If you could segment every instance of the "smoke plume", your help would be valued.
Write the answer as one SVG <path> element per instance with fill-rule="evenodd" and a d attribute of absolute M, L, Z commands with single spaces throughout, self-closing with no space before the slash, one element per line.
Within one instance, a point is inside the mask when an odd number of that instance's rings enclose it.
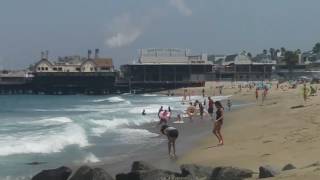
<path fill-rule="evenodd" d="M 116 48 L 126 46 L 132 43 L 142 34 L 144 29 L 144 25 L 140 23 L 134 22 L 130 15 L 128 14 L 124 14 L 124 15 L 114 18 L 111 24 L 109 24 L 107 35 L 107 38 L 105 42 L 106 45 L 111 48 Z"/>
<path fill-rule="evenodd" d="M 154 23 L 155 20 L 160 17 L 165 16 L 166 10 L 162 8 L 149 8 L 149 11 L 143 13 L 143 16 L 136 17 L 130 14 L 124 14 L 120 16 L 116 17 L 108 24 L 106 36 L 105 43 L 109 48 L 118 48 L 130 45 L 134 42 L 143 34 L 145 30 L 150 24 Z M 185 0 L 169 0 L 169 4 L 173 7 L 179 10 L 179 12 L 185 16 L 192 16 L 192 10 L 185 4 Z"/>
<path fill-rule="evenodd" d="M 170 4 L 174 7 L 177 8 L 180 13 L 186 16 L 191 16 L 192 14 L 192 10 L 186 5 L 185 0 L 170 0 Z"/>

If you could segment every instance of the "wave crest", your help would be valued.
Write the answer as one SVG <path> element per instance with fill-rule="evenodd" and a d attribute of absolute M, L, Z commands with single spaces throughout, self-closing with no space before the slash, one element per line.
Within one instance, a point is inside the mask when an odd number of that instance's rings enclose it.
<path fill-rule="evenodd" d="M 1 144 L 0 152 L 0 156 L 4 156 L 16 154 L 42 153 L 46 154 L 47 153 L 56 153 L 62 151 L 66 146 L 71 145 L 77 145 L 80 147 L 85 147 L 89 145 L 89 143 L 84 129 L 78 125 L 74 124 L 70 124 L 63 129 L 64 130 L 58 129 L 56 130 L 52 129 L 44 132 L 40 132 L 36 133 L 35 132 L 29 133 L 25 133 L 17 134 L 13 136 L 4 136 L 0 137 L 0 146 Z"/>

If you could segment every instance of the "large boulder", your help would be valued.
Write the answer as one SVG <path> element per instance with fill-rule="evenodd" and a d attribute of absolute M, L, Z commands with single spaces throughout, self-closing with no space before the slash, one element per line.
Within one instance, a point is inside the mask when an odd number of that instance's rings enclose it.
<path fill-rule="evenodd" d="M 210 177 L 210 180 L 242 180 L 247 178 L 251 178 L 253 174 L 253 171 L 247 169 L 243 169 L 232 167 L 218 167 L 214 168 Z"/>
<path fill-rule="evenodd" d="M 180 174 L 184 177 L 190 177 L 194 179 L 201 179 L 205 180 L 210 178 L 213 168 L 209 167 L 201 166 L 193 164 L 183 164 L 185 165 L 181 165 L 180 167 L 182 174 Z"/>
<path fill-rule="evenodd" d="M 104 169 L 98 168 L 92 168 L 88 166 L 81 166 L 70 179 L 71 180 L 113 180 L 112 176 L 105 171 Z"/>
<path fill-rule="evenodd" d="M 181 177 L 181 174 L 169 171 L 157 169 L 153 169 L 155 170 L 146 171 L 144 170 L 140 171 L 130 172 L 126 174 L 125 173 L 119 174 L 116 175 L 116 180 L 147 180 L 166 179 L 178 179 L 178 177 Z M 183 179 L 186 180 L 190 180 L 188 179 Z"/>
<path fill-rule="evenodd" d="M 133 163 L 131 167 L 131 172 L 142 171 L 146 171 L 155 170 L 155 168 L 153 166 L 146 162 L 142 161 L 137 161 L 133 162 Z"/>
<path fill-rule="evenodd" d="M 282 171 L 284 171 L 296 169 L 297 168 L 293 165 L 289 163 L 290 164 L 285 165 L 282 169 Z"/>
<path fill-rule="evenodd" d="M 264 166 L 260 166 L 259 169 L 259 178 L 265 178 L 274 177 L 280 173 L 279 170 L 278 170 L 275 168 L 268 165 Z"/>
<path fill-rule="evenodd" d="M 177 177 L 181 177 L 181 174 L 179 173 L 154 168 L 153 166 L 145 162 L 141 161 L 137 161 L 133 163 L 131 167 L 131 172 L 127 173 L 123 173 L 119 174 L 116 175 L 116 180 L 146 180 L 165 179 L 176 179 Z"/>
<path fill-rule="evenodd" d="M 62 166 L 64 167 L 60 167 L 56 169 L 54 169 L 44 170 L 39 173 L 32 178 L 32 180 L 67 180 L 70 175 L 71 175 L 72 171 L 70 168 L 66 167 Z"/>

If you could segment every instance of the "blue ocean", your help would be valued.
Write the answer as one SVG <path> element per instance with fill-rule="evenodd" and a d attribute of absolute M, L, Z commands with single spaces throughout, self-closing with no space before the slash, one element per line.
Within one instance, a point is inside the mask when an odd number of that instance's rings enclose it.
<path fill-rule="evenodd" d="M 86 96 L 82 95 L 64 96 L 28 95 L 20 95 L 0 96 L 0 179 L 28 179 L 43 169 L 50 168 L 55 168 L 62 165 L 78 165 L 84 163 L 98 163 L 102 161 L 112 161 L 128 155 L 148 146 L 155 146 L 166 140 L 162 138 L 154 138 L 160 136 L 141 127 L 142 124 L 149 123 L 156 123 L 158 120 L 157 113 L 160 106 L 164 106 L 165 110 L 169 105 L 173 112 L 173 116 L 181 112 L 188 106 L 181 103 L 182 97 L 171 97 L 160 95 L 149 94 L 139 95 L 125 94 L 123 95 L 97 96 Z M 193 100 L 197 99 L 201 101 L 203 97 L 192 97 Z M 147 114 L 143 117 L 141 113 L 144 108 Z M 33 162 L 40 163 L 40 165 L 31 165 Z"/>

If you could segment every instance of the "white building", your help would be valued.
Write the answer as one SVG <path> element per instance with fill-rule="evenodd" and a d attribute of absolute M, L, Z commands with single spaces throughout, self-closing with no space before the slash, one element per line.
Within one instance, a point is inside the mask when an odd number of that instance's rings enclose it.
<path fill-rule="evenodd" d="M 206 54 L 196 55 L 191 55 L 189 49 L 179 49 L 173 48 L 159 49 L 154 48 L 150 49 L 141 49 L 140 52 L 139 59 L 139 63 L 144 64 L 206 64 L 208 63 L 208 59 Z"/>
<path fill-rule="evenodd" d="M 40 60 L 39 62 L 35 64 L 34 72 L 39 72 L 113 72 L 114 68 L 113 63 L 111 58 L 98 58 L 96 59 L 90 59 L 85 61 L 81 63 L 73 64 L 57 62 L 59 63 L 51 63 L 49 60 L 45 59 Z"/>

